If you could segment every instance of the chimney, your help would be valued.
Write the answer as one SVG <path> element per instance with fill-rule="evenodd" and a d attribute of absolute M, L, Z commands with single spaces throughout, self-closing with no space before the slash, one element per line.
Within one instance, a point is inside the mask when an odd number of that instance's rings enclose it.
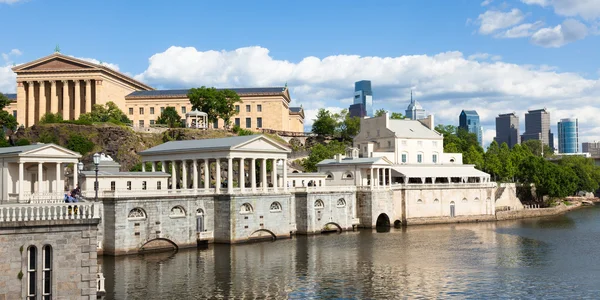
<path fill-rule="evenodd" d="M 336 161 L 339 163 L 341 163 L 342 159 L 342 155 L 340 154 L 336 154 Z"/>

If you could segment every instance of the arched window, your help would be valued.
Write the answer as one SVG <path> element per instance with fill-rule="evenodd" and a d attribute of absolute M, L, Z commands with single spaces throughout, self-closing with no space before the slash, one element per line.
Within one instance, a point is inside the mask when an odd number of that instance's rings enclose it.
<path fill-rule="evenodd" d="M 477 197 L 473 200 L 476 202 L 480 201 L 479 200 L 479 198 Z"/>
<path fill-rule="evenodd" d="M 173 207 L 170 212 L 169 217 L 185 217 L 186 213 L 184 208 L 183 207 L 178 205 Z"/>
<path fill-rule="evenodd" d="M 323 209 L 324 207 L 324 202 L 321 200 L 319 199 L 315 201 L 314 206 L 315 209 Z"/>
<path fill-rule="evenodd" d="M 196 211 L 196 215 L 204 215 L 204 211 L 200 208 L 199 207 Z"/>
<path fill-rule="evenodd" d="M 345 199 L 341 198 L 337 200 L 337 207 L 344 207 L 346 206 L 346 202 Z"/>
<path fill-rule="evenodd" d="M 437 199 L 434 199 L 434 203 L 436 204 L 439 203 L 439 199 L 435 198 Z"/>
<path fill-rule="evenodd" d="M 27 252 L 28 256 L 27 265 L 27 299 L 37 299 L 36 270 L 37 272 L 37 248 L 34 246 L 29 246 Z"/>
<path fill-rule="evenodd" d="M 467 198 L 463 198 L 462 201 L 464 203 L 468 202 Z"/>
<path fill-rule="evenodd" d="M 327 176 L 326 179 L 329 180 L 333 180 L 334 178 L 332 173 L 331 172 L 327 172 Z"/>
<path fill-rule="evenodd" d="M 204 211 L 200 208 L 199 207 L 196 211 L 196 218 L 197 232 L 203 232 L 205 231 L 204 226 Z"/>
<path fill-rule="evenodd" d="M 345 179 L 352 179 L 353 177 L 353 176 L 352 172 L 349 171 L 347 172 L 343 175 L 344 180 Z"/>
<path fill-rule="evenodd" d="M 147 218 L 147 216 L 145 212 L 142 208 L 137 207 L 130 210 L 130 211 L 128 215 L 128 219 L 133 220 L 142 220 Z"/>
<path fill-rule="evenodd" d="M 240 213 L 243 214 L 251 214 L 253 211 L 253 207 L 248 203 L 243 203 L 240 209 Z"/>
<path fill-rule="evenodd" d="M 43 299 L 51 299 L 52 293 L 52 275 L 53 253 L 51 245 L 45 245 L 43 248 L 43 256 L 42 254 L 43 260 L 43 282 L 42 291 Z"/>
<path fill-rule="evenodd" d="M 417 204 L 423 204 L 423 200 L 422 199 L 418 199 L 417 202 Z"/>
<path fill-rule="evenodd" d="M 272 203 L 271 202 L 270 208 L 270 212 L 280 212 L 282 211 L 282 207 L 280 203 L 276 201 Z"/>

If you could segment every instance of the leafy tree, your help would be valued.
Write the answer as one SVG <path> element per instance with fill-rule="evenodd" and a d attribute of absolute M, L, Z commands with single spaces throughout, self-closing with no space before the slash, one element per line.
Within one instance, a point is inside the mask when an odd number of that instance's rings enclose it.
<path fill-rule="evenodd" d="M 334 118 L 338 122 L 336 132 L 341 138 L 343 140 L 351 143 L 353 138 L 359 133 L 360 129 L 360 117 L 351 117 L 347 109 L 343 109 L 339 114 L 334 114 Z"/>
<path fill-rule="evenodd" d="M 169 128 L 173 128 L 180 127 L 181 123 L 181 117 L 178 113 L 175 107 L 167 106 L 169 107 L 166 107 L 157 120 L 158 125 L 159 124 L 164 124 L 168 126 Z"/>
<path fill-rule="evenodd" d="M 320 108 L 318 112 L 313 124 L 312 128 L 312 132 L 319 135 L 334 135 L 335 132 L 338 125 L 336 118 L 328 110 Z"/>
<path fill-rule="evenodd" d="M 78 152 L 82 155 L 84 155 L 88 153 L 93 150 L 94 146 L 94 143 L 87 138 L 83 136 L 76 134 L 75 134 L 70 135 L 70 136 L 66 146 L 69 149 L 73 151 Z"/>
<path fill-rule="evenodd" d="M 39 122 L 41 124 L 48 124 L 59 123 L 63 122 L 63 118 L 61 114 L 59 113 L 54 114 L 50 112 L 42 116 L 42 117 Z"/>
<path fill-rule="evenodd" d="M 463 160 L 465 164 L 473 164 L 478 169 L 483 169 L 484 163 L 484 155 L 475 146 L 471 145 L 471 146 L 468 150 L 463 156 Z"/>
<path fill-rule="evenodd" d="M 392 119 L 405 119 L 405 116 L 401 113 L 396 112 L 392 112 L 391 116 L 389 117 Z"/>
<path fill-rule="evenodd" d="M 235 92 L 231 90 L 218 90 L 213 87 L 209 88 L 202 86 L 203 87 L 190 89 L 187 95 L 194 110 L 199 110 L 207 113 L 209 122 L 214 122 L 221 118 L 223 120 L 227 129 L 231 122 L 231 117 L 236 114 L 235 107 L 235 103 L 241 102 L 239 95 Z"/>
<path fill-rule="evenodd" d="M 106 105 L 95 104 L 92 109 L 90 113 L 80 115 L 80 120 L 92 122 L 107 122 L 120 125 L 123 124 L 131 124 L 132 122 L 118 106 L 114 102 L 110 101 L 105 104 Z"/>
<path fill-rule="evenodd" d="M 501 163 L 501 167 L 499 171 L 500 179 L 503 181 L 512 181 L 516 173 L 516 169 L 511 158 L 511 151 L 506 143 L 502 143 L 499 150 L 498 155 L 499 160 Z"/>
<path fill-rule="evenodd" d="M 378 117 L 385 115 L 387 112 L 387 110 L 383 109 L 378 109 L 375 113 L 376 114 L 373 116 Z"/>
<path fill-rule="evenodd" d="M 0 147 L 9 147 L 10 145 L 10 144 L 6 138 L 5 134 L 4 132 L 0 130 Z"/>
<path fill-rule="evenodd" d="M 578 177 L 577 184 L 577 191 L 583 191 L 592 192 L 596 191 L 599 187 L 600 175 L 600 167 L 595 166 L 593 159 L 583 157 L 579 156 L 564 156 L 558 163 L 558 165 L 567 168 L 571 169 Z"/>
<path fill-rule="evenodd" d="M 336 141 L 332 141 L 326 145 L 318 144 L 312 148 L 308 158 L 303 161 L 302 164 L 306 172 L 316 172 L 318 163 L 325 159 L 329 159 L 333 158 L 335 154 L 340 154 L 345 152 L 346 145 L 340 142 Z"/>
<path fill-rule="evenodd" d="M 4 129 L 16 130 L 18 124 L 14 116 L 6 111 L 3 110 L 6 106 L 10 104 L 11 100 L 8 99 L 4 94 L 0 93 L 0 125 Z"/>
<path fill-rule="evenodd" d="M 484 156 L 484 170 L 495 178 L 497 178 L 500 173 L 502 168 L 502 164 L 499 158 L 500 148 L 495 140 L 493 141 L 488 148 Z"/>
<path fill-rule="evenodd" d="M 541 144 L 542 146 L 541 141 L 537 140 L 528 140 L 521 143 L 521 146 L 529 150 L 533 155 L 537 156 L 541 156 L 542 149 Z"/>
<path fill-rule="evenodd" d="M 15 146 L 23 146 L 30 145 L 31 143 L 28 139 L 24 138 L 22 138 L 20 139 L 15 142 Z"/>

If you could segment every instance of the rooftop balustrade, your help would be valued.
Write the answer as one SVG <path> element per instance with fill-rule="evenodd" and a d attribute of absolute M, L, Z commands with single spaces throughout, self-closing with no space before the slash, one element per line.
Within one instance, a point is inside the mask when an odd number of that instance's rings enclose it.
<path fill-rule="evenodd" d="M 78 203 L 72 203 L 50 204 L 46 203 L 42 204 L 16 204 L 0 205 L 0 222 L 18 222 L 37 221 L 60 220 L 93 219 L 100 219 L 100 204 L 80 202 Z"/>

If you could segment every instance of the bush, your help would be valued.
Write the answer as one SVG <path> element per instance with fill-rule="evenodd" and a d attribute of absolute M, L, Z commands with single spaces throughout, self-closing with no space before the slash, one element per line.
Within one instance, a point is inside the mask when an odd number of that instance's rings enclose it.
<path fill-rule="evenodd" d="M 61 114 L 59 113 L 54 114 L 52 113 L 45 113 L 47 114 L 43 115 L 39 122 L 39 124 L 48 124 L 61 123 L 63 122 L 63 118 Z"/>
<path fill-rule="evenodd" d="M 244 129 L 238 126 L 239 125 L 234 125 L 232 129 L 232 132 L 237 134 L 239 136 L 245 136 L 252 135 L 256 134 L 256 133 L 250 130 L 246 129 Z"/>
<path fill-rule="evenodd" d="M 15 142 L 15 146 L 23 146 L 30 145 L 31 143 L 30 141 L 24 138 L 22 138 L 20 139 Z"/>
<path fill-rule="evenodd" d="M 68 142 L 67 143 L 67 147 L 68 149 L 73 151 L 78 152 L 82 155 L 84 155 L 92 151 L 94 147 L 94 143 L 88 139 L 83 136 L 75 134 L 72 134 L 69 138 Z"/>
<path fill-rule="evenodd" d="M 41 143 L 47 144 L 51 143 L 55 144 L 59 144 L 59 141 L 57 136 L 48 132 L 44 132 L 39 135 L 38 141 Z"/>

